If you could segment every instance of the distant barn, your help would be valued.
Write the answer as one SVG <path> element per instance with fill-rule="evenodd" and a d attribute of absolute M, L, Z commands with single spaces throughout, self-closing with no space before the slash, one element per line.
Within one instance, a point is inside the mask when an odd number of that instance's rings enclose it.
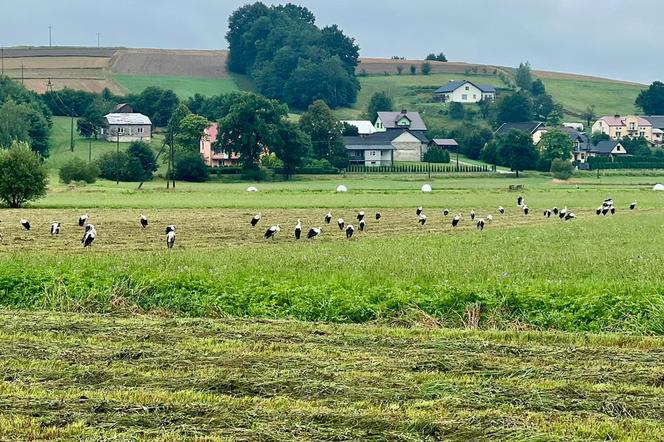
<path fill-rule="evenodd" d="M 150 141 L 152 132 L 152 124 L 150 119 L 146 116 L 140 113 L 118 112 L 114 112 L 104 116 L 104 122 L 101 131 L 101 135 L 108 141 L 130 142 L 141 141 Z"/>

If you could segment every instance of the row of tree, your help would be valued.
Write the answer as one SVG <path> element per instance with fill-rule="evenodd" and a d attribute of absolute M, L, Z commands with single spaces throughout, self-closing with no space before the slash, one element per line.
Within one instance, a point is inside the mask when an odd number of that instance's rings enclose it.
<path fill-rule="evenodd" d="M 323 100 L 331 107 L 347 106 L 355 103 L 360 86 L 355 74 L 359 56 L 359 47 L 335 25 L 322 28 L 316 27 L 314 14 L 304 7 L 291 4 L 270 6 L 258 2 L 238 8 L 230 17 L 227 37 L 229 48 L 228 68 L 232 72 L 249 75 L 264 96 L 282 101 L 297 109 L 305 109 L 316 100 Z"/>

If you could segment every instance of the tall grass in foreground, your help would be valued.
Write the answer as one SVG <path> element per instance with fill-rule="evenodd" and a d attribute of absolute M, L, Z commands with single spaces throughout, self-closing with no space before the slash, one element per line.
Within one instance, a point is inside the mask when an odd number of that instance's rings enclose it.
<path fill-rule="evenodd" d="M 336 322 L 397 321 L 429 320 L 448 326 L 510 327 L 588 331 L 609 330 L 657 334 L 664 333 L 664 245 L 660 215 L 656 214 L 568 223 L 554 222 L 546 225 L 440 234 L 410 234 L 389 238 L 365 238 L 353 241 L 237 245 L 220 250 L 176 250 L 172 252 L 113 252 L 61 255 L 32 253 L 8 254 L 0 257 L 0 307 L 93 312 L 108 312 L 120 309 L 164 312 L 177 315 L 282 318 Z"/>

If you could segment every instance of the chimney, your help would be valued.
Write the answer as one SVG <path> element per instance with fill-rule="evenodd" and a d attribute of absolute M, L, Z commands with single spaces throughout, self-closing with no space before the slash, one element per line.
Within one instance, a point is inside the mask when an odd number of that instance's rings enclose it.
<path fill-rule="evenodd" d="M 404 115 L 408 114 L 407 113 L 407 109 L 402 109 L 401 113 Z"/>

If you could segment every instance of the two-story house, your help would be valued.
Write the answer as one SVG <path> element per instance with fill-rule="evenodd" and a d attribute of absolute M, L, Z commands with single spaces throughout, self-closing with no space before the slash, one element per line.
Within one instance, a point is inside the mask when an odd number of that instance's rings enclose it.
<path fill-rule="evenodd" d="M 656 144 L 653 135 L 653 126 L 651 122 L 644 117 L 632 115 L 626 116 L 615 115 L 613 116 L 603 116 L 594 123 L 592 127 L 592 133 L 599 132 L 608 135 L 611 140 L 619 140 L 624 137 L 635 138 L 642 137 L 651 143 Z"/>
<path fill-rule="evenodd" d="M 496 90 L 494 86 L 486 84 L 476 84 L 467 80 L 457 81 L 453 80 L 435 91 L 434 96 L 437 101 L 446 102 L 469 103 L 476 103 L 482 100 L 494 100 L 496 95 Z"/>

